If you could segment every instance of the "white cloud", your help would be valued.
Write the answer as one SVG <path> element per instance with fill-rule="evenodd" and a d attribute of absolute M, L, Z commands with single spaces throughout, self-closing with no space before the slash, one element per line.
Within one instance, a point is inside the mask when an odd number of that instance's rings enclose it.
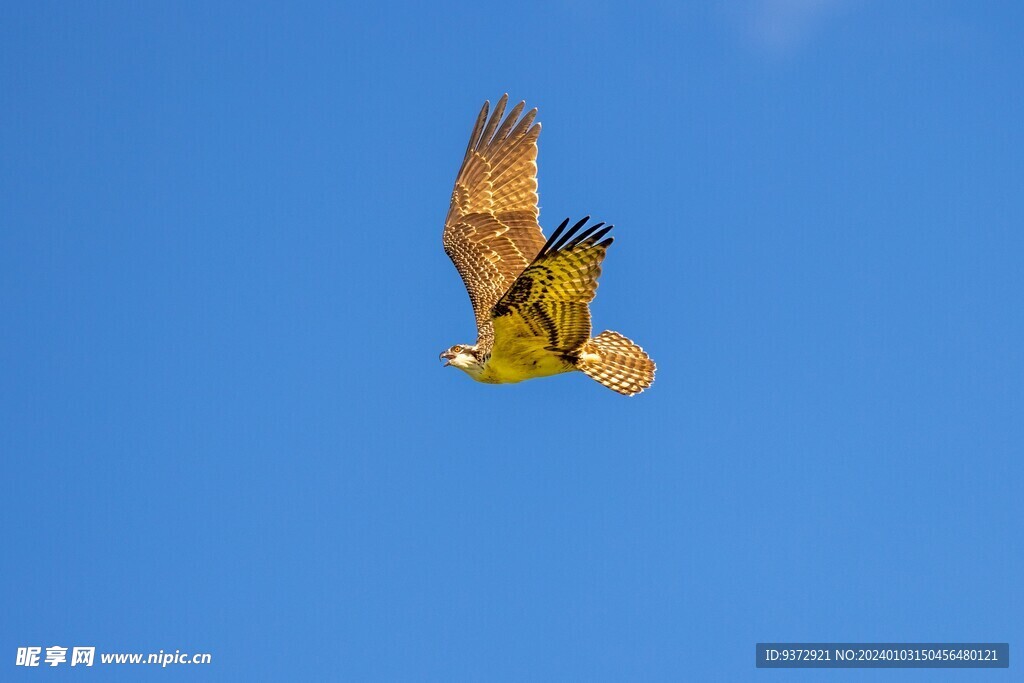
<path fill-rule="evenodd" d="M 757 48 L 774 53 L 789 53 L 802 46 L 835 15 L 840 8 L 848 4 L 850 0 L 750 0 L 743 5 L 743 28 Z"/>

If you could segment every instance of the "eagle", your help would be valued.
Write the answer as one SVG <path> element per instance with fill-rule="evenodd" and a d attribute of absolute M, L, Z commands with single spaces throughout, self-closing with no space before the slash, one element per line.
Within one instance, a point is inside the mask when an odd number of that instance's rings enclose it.
<path fill-rule="evenodd" d="M 511 383 L 578 370 L 622 395 L 636 395 L 653 384 L 655 364 L 641 347 L 617 332 L 605 331 L 592 338 L 589 305 L 595 295 L 602 262 L 614 238 L 607 235 L 613 226 L 598 222 L 588 226 L 589 215 L 571 225 L 566 218 L 546 240 L 539 224 L 536 166 L 540 123 L 535 123 L 537 108 L 523 114 L 526 102 L 520 102 L 504 117 L 509 95 L 501 97 L 489 117 L 489 102 L 485 102 L 476 120 L 455 185 L 443 232 L 443 246 L 465 284 L 474 310 L 477 327 L 477 343 L 453 345 L 439 355 L 445 366 L 455 366 L 477 381 L 487 383 Z"/>

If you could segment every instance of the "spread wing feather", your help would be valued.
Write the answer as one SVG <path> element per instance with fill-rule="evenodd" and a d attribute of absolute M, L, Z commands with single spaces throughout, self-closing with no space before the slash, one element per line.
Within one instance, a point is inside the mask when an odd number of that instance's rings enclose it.
<path fill-rule="evenodd" d="M 462 277 L 473 305 L 478 329 L 478 344 L 489 346 L 494 339 L 490 315 L 492 308 L 539 252 L 545 243 L 538 221 L 536 166 L 539 123 L 535 124 L 536 108 L 522 115 L 525 103 L 519 102 L 502 121 L 508 98 L 506 93 L 496 105 L 492 115 L 488 118 L 489 103 L 485 103 L 475 123 L 460 171 L 457 176 L 443 235 L 444 248 Z"/>
<path fill-rule="evenodd" d="M 524 270 L 492 310 L 496 351 L 514 340 L 532 339 L 549 351 L 572 355 L 590 338 L 591 322 L 588 304 L 595 296 L 601 263 L 613 238 L 605 236 L 612 227 L 599 223 L 581 230 L 590 217 L 586 217 L 567 230 L 568 219 L 555 231 L 529 267 Z"/>

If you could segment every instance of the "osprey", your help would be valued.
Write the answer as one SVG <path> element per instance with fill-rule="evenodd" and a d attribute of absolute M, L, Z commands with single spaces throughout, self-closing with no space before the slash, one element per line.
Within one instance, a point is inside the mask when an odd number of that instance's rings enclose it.
<path fill-rule="evenodd" d="M 478 332 L 477 343 L 454 345 L 439 355 L 445 363 L 463 370 L 478 382 L 509 383 L 578 370 L 622 395 L 634 395 L 652 385 L 656 365 L 640 347 L 617 332 L 605 331 L 591 339 L 590 301 L 594 299 L 601 263 L 613 238 L 606 236 L 612 226 L 599 223 L 586 227 L 589 216 L 570 226 L 567 218 L 546 241 L 537 220 L 539 215 L 536 174 L 537 142 L 541 126 L 535 122 L 536 108 L 522 115 L 525 103 L 520 101 L 502 121 L 508 98 L 506 93 L 488 119 L 489 102 L 485 102 L 475 124 L 457 177 L 443 233 L 443 247 L 462 277 L 474 309 Z"/>

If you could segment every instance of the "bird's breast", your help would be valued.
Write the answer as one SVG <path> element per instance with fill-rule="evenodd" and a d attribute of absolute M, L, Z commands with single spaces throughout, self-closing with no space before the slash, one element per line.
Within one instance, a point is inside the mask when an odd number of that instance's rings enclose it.
<path fill-rule="evenodd" d="M 496 347 L 485 365 L 484 370 L 477 379 L 489 383 L 514 383 L 529 379 L 554 375 L 570 371 L 576 368 L 560 355 L 536 344 L 527 343 L 507 344 L 501 348 Z"/>

